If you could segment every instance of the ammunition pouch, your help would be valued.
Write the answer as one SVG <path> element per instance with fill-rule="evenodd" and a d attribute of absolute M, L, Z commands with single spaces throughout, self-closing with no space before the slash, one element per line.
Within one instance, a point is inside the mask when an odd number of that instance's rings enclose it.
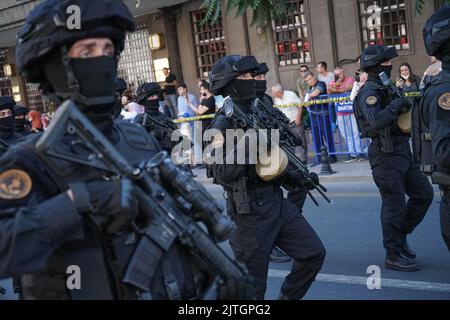
<path fill-rule="evenodd" d="M 247 185 L 247 177 L 241 177 L 238 181 L 230 185 L 230 189 L 227 194 L 229 200 L 233 205 L 237 214 L 247 215 L 251 213 L 250 198 L 248 194 Z"/>

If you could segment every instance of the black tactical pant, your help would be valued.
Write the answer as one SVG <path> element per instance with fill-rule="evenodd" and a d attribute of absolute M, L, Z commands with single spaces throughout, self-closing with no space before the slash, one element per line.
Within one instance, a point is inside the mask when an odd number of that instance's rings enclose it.
<path fill-rule="evenodd" d="M 445 243 L 450 251 L 450 187 L 446 186 L 448 187 L 444 187 L 441 204 L 440 205 L 440 218 L 441 232 Z"/>
<path fill-rule="evenodd" d="M 294 261 L 291 272 L 286 278 L 280 291 L 291 299 L 301 299 L 306 293 L 322 266 L 325 256 L 325 248 L 315 232 L 298 210 L 289 200 L 284 199 L 282 190 L 278 187 L 270 187 L 249 193 L 251 210 L 251 214 L 245 215 L 237 214 L 231 201 L 227 201 L 229 214 L 238 227 L 229 240 L 237 260 L 245 264 L 250 274 L 255 281 L 256 297 L 260 300 L 264 299 L 269 263 L 269 259 L 273 246 L 276 245 L 288 254 Z"/>
<path fill-rule="evenodd" d="M 405 235 L 412 233 L 423 219 L 428 209 L 432 202 L 434 194 L 432 187 L 426 176 L 422 174 L 417 163 L 413 160 L 408 140 L 405 138 L 400 141 L 394 141 L 394 150 L 390 153 L 383 152 L 382 147 L 376 140 L 371 143 L 369 147 L 369 159 L 374 180 L 379 190 L 382 199 L 381 220 L 383 235 L 383 243 L 388 254 L 400 253 L 402 249 L 402 243 Z M 409 198 L 407 202 L 405 198 L 406 194 Z"/>

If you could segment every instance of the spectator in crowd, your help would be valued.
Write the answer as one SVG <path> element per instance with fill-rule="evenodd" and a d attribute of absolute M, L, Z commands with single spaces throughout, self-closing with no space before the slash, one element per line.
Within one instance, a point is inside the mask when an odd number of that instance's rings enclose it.
<path fill-rule="evenodd" d="M 334 79 L 328 84 L 327 89 L 329 94 L 336 94 L 350 92 L 352 91 L 354 80 L 351 76 L 346 76 L 344 69 L 339 66 L 335 68 L 334 73 Z"/>
<path fill-rule="evenodd" d="M 308 70 L 309 72 L 309 67 L 306 65 L 301 65 L 300 68 L 300 76 L 297 81 L 297 88 L 298 96 L 300 97 L 301 101 L 304 101 L 305 95 L 308 89 L 308 85 L 305 81 L 304 75 Z"/>
<path fill-rule="evenodd" d="M 404 93 L 413 92 L 418 92 L 420 88 L 421 79 L 416 75 L 413 72 L 409 64 L 408 63 L 404 63 L 400 65 L 399 70 L 399 75 L 396 80 L 396 84 L 398 88 L 401 88 Z M 413 102 L 415 98 L 411 97 L 412 98 L 409 98 L 411 102 Z"/>
<path fill-rule="evenodd" d="M 43 131 L 43 127 L 41 119 L 41 115 L 39 111 L 38 112 L 36 107 L 31 107 L 30 110 L 31 110 L 28 115 L 28 118 L 31 123 L 31 131 L 36 133 L 39 132 Z"/>
<path fill-rule="evenodd" d="M 122 104 L 123 108 L 121 113 L 121 117 L 125 120 L 133 123 L 137 115 L 144 112 L 144 108 L 135 102 L 132 101 L 132 97 L 131 92 L 127 90 L 123 93 L 122 100 Z"/>
<path fill-rule="evenodd" d="M 177 102 L 178 110 L 178 119 L 194 117 L 196 116 L 196 113 L 190 105 L 193 105 L 196 109 L 199 105 L 197 98 L 192 94 L 188 90 L 186 84 L 182 83 L 183 84 L 178 84 L 177 88 L 178 98 Z M 193 143 L 195 136 L 195 125 L 193 121 L 180 123 L 180 130 L 181 134 L 189 138 Z M 191 163 L 194 163 L 194 153 L 191 152 L 189 156 Z M 195 152 L 198 154 L 199 147 L 198 144 L 194 144 Z M 187 152 L 185 156 L 188 156 Z"/>
<path fill-rule="evenodd" d="M 354 152 L 348 155 L 345 161 L 348 162 L 359 160 L 362 153 L 363 153 L 359 131 L 353 111 L 352 103 L 335 103 L 337 122 L 341 135 L 346 142 L 348 150 L 348 152 Z M 336 94 L 349 93 L 353 90 L 354 80 L 351 76 L 346 76 L 345 71 L 342 67 L 338 66 L 334 71 L 335 78 L 328 86 L 328 94 Z"/>
<path fill-rule="evenodd" d="M 200 92 L 202 87 L 207 81 L 205 80 L 198 80 L 197 85 L 197 86 L 199 90 Z M 203 94 L 202 96 L 201 92 L 198 100 L 200 104 L 202 103 L 203 99 Z"/>
<path fill-rule="evenodd" d="M 215 114 L 216 110 L 216 105 L 215 96 L 211 93 L 210 89 L 210 85 L 207 81 L 203 81 L 200 87 L 200 91 L 201 99 L 200 104 L 197 108 L 192 102 L 189 102 L 189 107 L 195 112 L 197 116 L 207 115 L 211 115 Z M 194 147 L 195 157 L 198 162 L 202 159 L 200 151 L 203 149 L 202 145 L 203 139 L 196 138 Z M 212 119 L 203 119 L 201 121 L 202 129 L 201 134 L 201 138 L 203 138 L 206 129 L 210 126 Z M 195 123 L 198 125 L 198 122 Z"/>
<path fill-rule="evenodd" d="M 334 74 L 331 72 L 329 72 L 327 71 L 328 67 L 327 63 L 322 61 L 317 64 L 316 69 L 316 70 L 318 74 L 318 78 L 317 76 L 318 81 L 323 82 L 328 86 L 333 80 L 334 82 Z"/>
<path fill-rule="evenodd" d="M 177 84 L 177 80 L 176 75 L 171 72 L 168 68 L 163 68 L 163 72 L 166 77 L 164 87 L 166 93 L 166 97 L 169 110 L 173 119 L 175 119 L 178 113 L 177 98 L 176 92 Z"/>
<path fill-rule="evenodd" d="M 191 104 L 196 107 L 199 105 L 197 98 L 192 94 L 188 90 L 186 84 L 182 83 L 184 84 L 179 84 L 177 88 L 178 96 L 177 104 L 178 108 L 178 118 L 184 118 L 195 117 L 196 115 L 195 111 L 190 107 L 190 103 Z M 193 124 L 189 123 L 183 123 L 180 128 L 183 134 L 187 136 L 192 139 L 193 135 Z"/>
<path fill-rule="evenodd" d="M 307 142 L 305 130 L 305 127 L 302 120 L 303 111 L 303 107 L 292 106 L 294 107 L 282 108 L 281 107 L 281 111 L 289 118 L 290 122 L 289 126 L 292 132 L 302 141 L 303 147 L 296 147 L 295 153 L 298 155 L 300 160 L 306 164 L 308 159 L 307 146 Z M 303 103 L 298 96 L 292 91 L 284 90 L 281 84 L 277 84 L 272 87 L 272 95 L 274 98 L 275 105 L 300 104 Z"/>
<path fill-rule="evenodd" d="M 210 84 L 206 81 L 202 81 L 202 85 L 200 87 L 200 91 L 201 99 L 200 104 L 197 108 L 190 100 L 189 103 L 189 107 L 194 111 L 197 116 L 215 114 L 216 104 L 214 95 L 210 91 Z M 202 135 L 207 127 L 211 124 L 212 119 L 203 119 L 202 122 Z"/>
<path fill-rule="evenodd" d="M 43 130 L 46 130 L 47 129 L 50 122 L 50 119 L 48 115 L 44 113 L 43 115 L 42 113 L 41 119 L 43 126 Z"/>
<path fill-rule="evenodd" d="M 324 139 L 330 154 L 335 153 L 335 148 L 333 134 L 331 127 L 331 119 L 329 111 L 328 104 L 315 104 L 317 105 L 312 105 L 308 108 L 311 120 L 311 127 L 313 135 L 315 151 L 319 162 L 321 159 L 320 154 Z M 305 80 L 308 84 L 309 88 L 305 96 L 305 102 L 316 99 L 319 96 L 327 93 L 327 88 L 326 83 L 322 81 L 318 81 L 314 74 L 308 70 L 305 74 Z M 333 163 L 337 162 L 337 158 L 336 155 L 331 155 L 329 160 Z"/>
<path fill-rule="evenodd" d="M 217 112 L 223 105 L 224 97 L 221 95 L 216 95 L 218 96 L 214 96 L 215 104 L 215 112 Z M 205 80 L 198 80 L 198 84 L 197 82 L 198 87 L 200 90 L 201 91 L 202 86 L 207 85 L 208 88 L 211 85 Z M 203 95 L 201 94 L 200 93 L 199 103 L 201 104 L 203 99 Z"/>

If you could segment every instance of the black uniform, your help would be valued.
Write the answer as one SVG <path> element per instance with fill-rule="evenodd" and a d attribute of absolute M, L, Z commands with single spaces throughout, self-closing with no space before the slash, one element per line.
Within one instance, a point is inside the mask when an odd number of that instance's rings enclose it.
<path fill-rule="evenodd" d="M 20 276 L 24 299 L 111 299 L 138 298 L 133 290 L 122 285 L 120 276 L 123 272 L 116 256 L 128 256 L 132 253 L 133 245 L 125 245 L 129 231 L 120 236 L 102 239 L 93 235 L 94 231 L 89 229 L 73 203 L 65 193 L 70 183 L 99 181 L 106 178 L 101 171 L 64 161 L 58 160 L 58 171 L 53 170 L 36 155 L 35 144 L 42 134 L 39 134 L 16 147 L 2 158 L 0 163 L 2 183 L 8 183 L 8 179 L 15 179 L 19 182 L 28 183 L 31 189 L 27 191 L 26 185 L 19 185 L 17 189 L 3 190 L 0 205 L 0 233 L 3 239 L 0 243 L 0 277 L 11 276 Z M 150 158 L 160 150 L 158 144 L 140 128 L 124 122 L 119 122 L 113 125 L 111 121 L 111 130 L 107 137 L 114 140 L 116 149 L 134 165 L 142 161 Z M 68 291 L 65 284 L 67 266 L 78 265 L 83 270 L 82 279 L 82 290 Z M 72 143 L 68 139 L 67 147 Z"/>
<path fill-rule="evenodd" d="M 319 238 L 295 205 L 288 200 L 284 199 L 281 187 L 284 181 L 299 181 L 297 176 L 290 170 L 281 177 L 270 181 L 264 181 L 256 174 L 255 165 L 249 164 L 246 158 L 246 164 L 214 164 L 211 169 L 215 184 L 220 184 L 227 193 L 227 211 L 237 226 L 237 230 L 232 235 L 230 243 L 236 258 L 247 266 L 249 273 L 255 280 L 257 299 L 264 299 L 270 255 L 275 244 L 295 260 L 290 274 L 287 277 L 281 289 L 281 299 L 300 299 L 305 295 L 322 266 L 325 256 L 325 250 Z M 256 96 L 254 80 L 241 80 L 235 79 L 238 75 L 258 69 L 256 60 L 252 57 L 243 57 L 231 56 L 222 59 L 213 67 L 210 78 L 214 95 L 221 93 L 225 96 L 230 95 L 234 102 L 245 112 L 249 112 L 253 100 Z M 222 108 L 212 123 L 212 128 L 219 129 L 224 135 L 227 129 L 235 129 L 239 126 L 231 119 L 226 116 Z"/>
<path fill-rule="evenodd" d="M 28 112 L 28 108 L 24 107 L 25 106 L 16 105 L 14 108 L 14 118 L 15 116 L 14 123 L 15 131 L 23 136 L 26 136 L 32 133 L 31 128 L 31 123 L 25 118 Z M 24 118 L 20 119 L 17 118 L 17 116 L 23 116 Z"/>
<path fill-rule="evenodd" d="M 170 118 L 156 109 L 152 109 L 145 107 L 145 114 L 140 114 L 135 118 L 135 123 L 142 125 L 160 144 L 162 149 L 166 151 L 170 154 L 177 141 L 171 141 L 172 132 L 176 130 L 177 128 Z"/>
<path fill-rule="evenodd" d="M 14 121 L 14 111 L 15 101 L 8 97 L 4 96 L 0 98 L 0 110 L 6 110 L 6 109 L 10 110 L 12 115 L 8 117 L 2 118 L 0 120 L 0 157 L 4 154 L 9 150 L 11 146 L 23 140 L 25 138 L 19 133 L 15 132 Z"/>
<path fill-rule="evenodd" d="M 408 135 L 401 132 L 397 124 L 398 115 L 409 106 L 404 99 L 394 98 L 382 83 L 378 76 L 380 72 L 385 71 L 389 73 L 389 67 L 384 68 L 379 64 L 396 56 L 388 48 L 381 46 L 367 48 L 361 58 L 361 65 L 369 74 L 368 80 L 357 96 L 354 103 L 356 116 L 359 128 L 363 137 L 371 138 L 368 154 L 374 180 L 380 192 L 382 198 L 381 219 L 383 234 L 383 243 L 388 255 L 386 266 L 390 268 L 401 269 L 407 265 L 406 269 L 417 269 L 417 264 L 403 260 L 404 256 L 415 259 L 415 253 L 410 250 L 406 242 L 406 236 L 412 232 L 424 217 L 433 199 L 433 189 L 425 176 L 420 172 L 419 165 L 413 159 L 410 148 Z M 398 265 L 394 262 L 401 260 L 402 264 Z M 405 195 L 409 196 L 409 200 L 405 202 Z M 374 63 L 371 59 L 377 60 Z"/>
<path fill-rule="evenodd" d="M 424 123 L 430 130 L 432 141 L 432 148 L 435 164 L 434 170 L 434 175 L 439 174 L 444 174 L 448 180 L 448 184 L 439 181 L 442 192 L 442 200 L 440 206 L 440 218 L 442 237 L 450 251 L 450 151 L 450 127 L 449 123 L 450 119 L 450 69 L 442 71 L 439 75 L 429 79 L 426 83 L 424 94 L 421 103 L 421 109 Z"/>
<path fill-rule="evenodd" d="M 49 157 L 42 157 L 35 149 L 41 133 L 19 144 L 0 159 L 0 277 L 19 277 L 23 299 L 143 299 L 142 290 L 123 282 L 123 275 L 141 236 L 138 229 L 148 226 L 148 221 L 140 215 L 134 185 L 127 179 L 111 175 L 99 169 Z M 83 31 L 66 30 L 65 25 L 54 22 L 67 20 L 69 0 L 47 0 L 34 9 L 18 36 L 17 54 L 18 70 L 30 82 L 44 82 L 46 93 L 58 101 L 70 97 L 78 108 L 133 166 L 144 163 L 161 150 L 158 144 L 142 127 L 122 121 L 113 122 L 113 108 L 117 98 L 114 91 L 117 74 L 117 57 L 124 48 L 125 32 L 134 30 L 133 18 L 123 1 L 77 1 L 81 8 Z M 198 298 L 213 275 L 205 274 L 202 266 L 191 267 L 192 256 L 175 240 L 168 248 L 145 252 L 155 257 L 147 271 L 150 278 L 147 289 L 153 299 L 187 299 Z M 105 37 L 114 42 L 116 56 L 77 58 L 69 57 L 67 51 L 74 42 L 90 37 Z M 86 147 L 67 130 L 63 139 L 58 145 L 59 150 L 86 157 Z M 69 266 L 78 266 L 81 271 L 81 289 L 69 290 L 66 284 Z M 219 286 L 224 295 L 236 297 L 237 290 L 231 291 L 226 284 Z M 158 221 L 154 221 L 154 227 L 163 229 Z"/>
<path fill-rule="evenodd" d="M 420 123 L 418 127 L 423 131 L 418 136 L 422 138 L 422 148 L 419 147 L 421 153 L 419 158 L 423 161 L 428 161 L 431 163 L 424 163 L 424 169 L 431 168 L 428 173 L 432 173 L 432 177 L 433 183 L 439 184 L 442 191 L 442 200 L 440 206 L 440 217 L 441 231 L 444 241 L 450 251 L 450 131 L 450 23 L 450 5 L 445 5 L 435 12 L 426 23 L 423 34 L 426 49 L 428 54 L 442 61 L 442 66 L 443 70 L 439 75 L 426 78 L 424 92 L 420 103 L 419 114 Z M 431 138 L 431 148 L 427 147 L 427 143 L 429 144 Z"/>
<path fill-rule="evenodd" d="M 257 90 L 257 95 L 261 102 L 265 104 L 266 108 L 263 110 L 267 110 L 267 117 L 277 119 L 278 122 L 283 123 L 288 126 L 290 123 L 290 121 L 282 111 L 277 108 L 273 108 L 274 104 L 273 100 L 270 96 L 266 94 L 267 86 L 267 80 L 256 80 Z M 302 211 L 307 195 L 307 190 L 303 184 L 299 184 L 295 186 L 295 190 L 288 192 L 288 199 L 292 201 L 296 205 L 300 211 Z M 261 63 L 259 70 L 254 73 L 254 75 L 266 74 L 269 70 L 266 63 Z M 304 141 L 295 141 L 295 145 L 305 148 L 308 142 Z"/>

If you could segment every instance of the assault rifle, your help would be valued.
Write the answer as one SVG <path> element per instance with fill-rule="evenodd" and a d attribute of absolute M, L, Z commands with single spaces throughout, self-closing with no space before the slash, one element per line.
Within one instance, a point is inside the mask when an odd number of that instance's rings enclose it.
<path fill-rule="evenodd" d="M 239 283 L 250 283 L 245 269 L 227 256 L 213 239 L 220 241 L 228 238 L 235 226 L 227 217 L 222 214 L 222 209 L 204 187 L 174 165 L 164 152 L 159 153 L 152 159 L 137 166 L 131 165 L 76 107 L 72 101 L 67 101 L 57 109 L 52 122 L 36 145 L 36 150 L 42 158 L 51 157 L 68 161 L 94 168 L 118 177 L 128 178 L 135 184 L 137 197 L 146 225 L 138 228 L 138 223 L 133 224 L 139 236 L 139 241 L 125 270 L 122 281 L 147 293 L 153 275 L 150 271 L 155 269 L 162 257 L 176 241 L 196 259 L 195 261 L 201 269 L 207 268 L 213 279 L 209 287 L 202 295 L 202 299 L 217 299 L 220 286 L 230 280 L 234 280 Z M 59 147 L 69 140 L 84 148 L 86 155 L 75 154 Z M 212 236 L 206 233 L 196 220 L 204 222 Z"/>
<path fill-rule="evenodd" d="M 262 129 L 271 130 L 280 130 L 280 142 L 279 140 L 280 147 L 286 154 L 289 161 L 304 177 L 319 193 L 327 202 L 331 203 L 331 201 L 325 193 L 327 190 L 324 186 L 319 183 L 316 183 L 312 178 L 308 169 L 296 155 L 292 147 L 292 140 L 286 137 L 290 137 L 289 133 L 285 131 L 283 126 L 278 127 L 274 125 L 273 119 L 269 119 L 258 106 L 262 103 L 258 98 L 253 105 L 250 113 L 243 112 L 233 101 L 230 97 L 224 98 L 224 111 L 226 116 L 234 119 L 237 124 L 242 128 Z M 312 201 L 318 206 L 318 203 L 309 190 L 308 194 Z"/>

